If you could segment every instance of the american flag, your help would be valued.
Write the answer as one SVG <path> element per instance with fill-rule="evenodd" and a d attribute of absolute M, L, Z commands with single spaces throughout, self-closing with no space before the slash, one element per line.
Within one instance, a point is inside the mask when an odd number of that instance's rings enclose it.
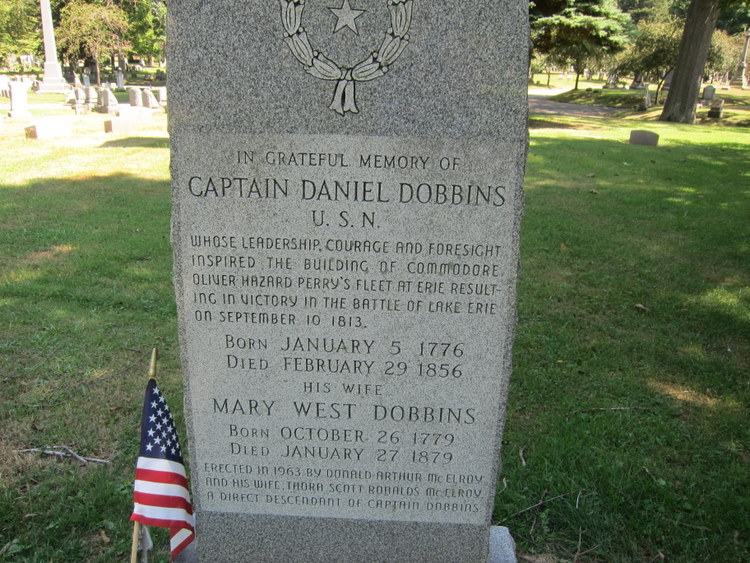
<path fill-rule="evenodd" d="M 170 541 L 172 560 L 195 540 L 194 520 L 188 485 L 174 420 L 154 378 L 150 378 L 147 387 L 141 424 L 141 444 L 137 464 L 134 491 L 134 509 L 130 519 L 146 525 L 170 528 Z"/>

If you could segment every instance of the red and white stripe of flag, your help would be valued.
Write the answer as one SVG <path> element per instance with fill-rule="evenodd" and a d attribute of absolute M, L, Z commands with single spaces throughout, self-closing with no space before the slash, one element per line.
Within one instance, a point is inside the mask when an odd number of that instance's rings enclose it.
<path fill-rule="evenodd" d="M 182 464 L 167 460 L 139 457 L 137 461 L 134 495 L 134 509 L 130 520 L 136 520 L 146 525 L 170 528 L 171 554 L 173 558 L 194 540 L 194 520 L 185 471 Z"/>

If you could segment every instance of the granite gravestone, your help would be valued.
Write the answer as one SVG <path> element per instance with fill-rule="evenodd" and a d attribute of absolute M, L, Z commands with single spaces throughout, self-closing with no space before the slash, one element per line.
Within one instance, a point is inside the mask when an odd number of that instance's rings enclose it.
<path fill-rule="evenodd" d="M 145 88 L 142 92 L 142 96 L 141 105 L 147 108 L 152 109 L 160 109 L 160 105 L 151 89 Z"/>
<path fill-rule="evenodd" d="M 134 107 L 138 106 L 142 106 L 142 98 L 141 89 L 137 87 L 131 86 L 127 88 L 129 96 L 129 104 Z"/>
<path fill-rule="evenodd" d="M 706 101 L 710 101 L 714 99 L 716 90 L 715 86 L 711 85 L 706 85 L 703 91 L 702 99 Z"/>
<path fill-rule="evenodd" d="M 514 330 L 522 178 L 526 152 L 528 21 L 526 2 L 371 0 L 209 2 L 188 0 L 171 5 L 168 42 L 175 276 L 199 556 L 205 561 L 487 561 Z"/>

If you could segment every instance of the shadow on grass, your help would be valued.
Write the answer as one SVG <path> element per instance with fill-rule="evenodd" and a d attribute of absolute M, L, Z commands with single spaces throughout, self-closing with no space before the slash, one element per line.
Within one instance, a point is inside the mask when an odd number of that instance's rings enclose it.
<path fill-rule="evenodd" d="M 575 124 L 568 122 L 541 119 L 531 117 L 528 121 L 528 129 L 575 129 L 580 127 Z"/>
<path fill-rule="evenodd" d="M 103 142 L 100 147 L 104 148 L 119 147 L 128 148 L 134 147 L 149 148 L 169 148 L 169 137 L 128 137 L 126 138 Z"/>

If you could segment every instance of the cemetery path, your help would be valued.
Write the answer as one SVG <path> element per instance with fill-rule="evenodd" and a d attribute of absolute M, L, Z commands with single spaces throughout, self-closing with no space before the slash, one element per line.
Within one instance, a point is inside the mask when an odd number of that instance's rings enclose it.
<path fill-rule="evenodd" d="M 576 104 L 553 101 L 548 98 L 560 92 L 556 90 L 542 90 L 534 89 L 529 91 L 529 110 L 531 114 L 566 115 L 577 117 L 607 117 L 613 115 L 623 110 L 621 108 Z"/>

